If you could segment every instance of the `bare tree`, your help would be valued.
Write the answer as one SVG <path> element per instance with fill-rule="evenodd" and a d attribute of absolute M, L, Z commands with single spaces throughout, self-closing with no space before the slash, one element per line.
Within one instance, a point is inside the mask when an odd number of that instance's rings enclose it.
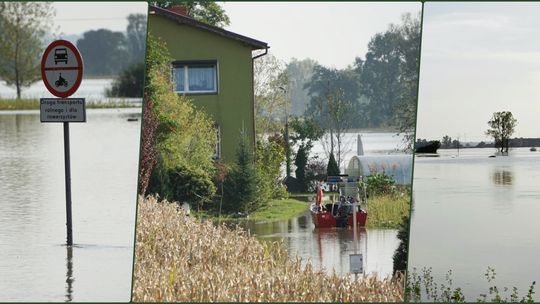
<path fill-rule="evenodd" d="M 0 78 L 5 81 L 7 85 L 16 87 L 17 93 L 17 98 L 21 99 L 21 88 L 28 86 L 37 81 L 41 78 L 40 69 L 40 62 L 43 51 L 43 40 L 46 34 L 52 26 L 52 18 L 55 14 L 52 4 L 47 2 L 2 2 L 0 6 Z"/>
<path fill-rule="evenodd" d="M 283 63 L 270 53 L 265 56 L 256 59 L 254 65 L 254 85 L 256 124 L 257 134 L 262 135 L 272 132 L 276 132 L 282 127 L 282 123 L 288 113 L 287 109 L 289 100 L 287 86 L 287 77 Z"/>

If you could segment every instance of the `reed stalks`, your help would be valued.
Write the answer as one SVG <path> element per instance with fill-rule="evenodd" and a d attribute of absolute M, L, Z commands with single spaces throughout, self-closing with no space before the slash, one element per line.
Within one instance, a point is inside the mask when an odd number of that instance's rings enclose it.
<path fill-rule="evenodd" d="M 232 229 L 222 225 L 215 225 L 208 221 L 201 222 L 184 214 L 176 205 L 150 197 L 139 199 L 135 265 L 134 272 L 133 301 L 138 302 L 186 301 L 203 302 L 290 302 L 294 301 L 311 302 L 373 302 L 404 301 L 404 280 L 403 275 L 379 280 L 376 276 L 362 276 L 356 281 L 349 275 L 341 276 L 314 269 L 309 262 L 303 266 L 301 259 L 290 257 L 284 245 L 278 242 L 262 242 L 238 227 Z"/>

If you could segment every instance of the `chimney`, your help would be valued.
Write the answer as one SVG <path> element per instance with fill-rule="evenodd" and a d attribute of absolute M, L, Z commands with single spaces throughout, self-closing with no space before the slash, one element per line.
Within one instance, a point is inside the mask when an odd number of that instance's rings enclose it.
<path fill-rule="evenodd" d="M 176 5 L 172 5 L 166 9 L 168 9 L 170 11 L 183 16 L 188 16 L 187 11 L 187 6 L 183 5 L 175 4 Z"/>

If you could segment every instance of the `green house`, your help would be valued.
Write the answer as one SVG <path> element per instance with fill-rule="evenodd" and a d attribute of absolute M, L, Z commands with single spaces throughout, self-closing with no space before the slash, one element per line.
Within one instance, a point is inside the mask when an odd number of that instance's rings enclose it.
<path fill-rule="evenodd" d="M 253 64 L 255 59 L 267 53 L 268 47 L 267 43 L 250 38 L 216 27 L 195 20 L 186 16 L 181 7 L 174 7 L 167 9 L 150 6 L 148 18 L 148 28 L 150 33 L 166 42 L 172 58 L 172 74 L 175 84 L 174 90 L 179 94 L 184 94 L 191 99 L 196 107 L 208 113 L 214 120 L 219 140 L 215 157 L 229 163 L 235 161 L 235 157 L 242 130 L 249 140 L 253 148 L 255 144 L 255 132 Z M 252 53 L 257 50 L 266 50 L 257 56 Z"/>

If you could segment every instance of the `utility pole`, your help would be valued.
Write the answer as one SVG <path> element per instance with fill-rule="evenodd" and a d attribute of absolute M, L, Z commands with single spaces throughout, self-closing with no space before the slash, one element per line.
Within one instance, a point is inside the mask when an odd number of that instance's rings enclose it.
<path fill-rule="evenodd" d="M 279 89 L 283 91 L 283 93 L 285 104 L 285 132 L 284 137 L 286 145 L 286 176 L 287 178 L 291 176 L 291 170 L 290 149 L 289 137 L 288 124 L 288 106 L 287 91 L 284 87 L 280 86 Z"/>

